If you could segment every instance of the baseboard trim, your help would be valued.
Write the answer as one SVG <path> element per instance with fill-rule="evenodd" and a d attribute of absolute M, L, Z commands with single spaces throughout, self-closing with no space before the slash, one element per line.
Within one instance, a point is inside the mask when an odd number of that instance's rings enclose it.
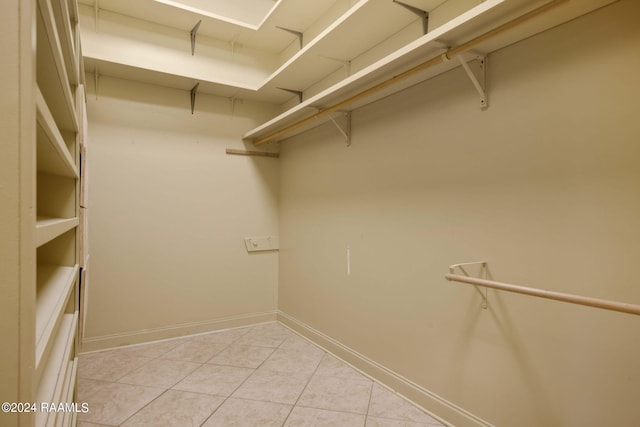
<path fill-rule="evenodd" d="M 85 338 L 81 344 L 80 351 L 82 353 L 154 341 L 158 341 L 201 333 L 205 333 L 246 326 L 275 321 L 277 320 L 277 310 L 232 316 L 199 322 L 195 322 L 150 329 L 141 330 L 109 335 L 95 337 Z"/>
<path fill-rule="evenodd" d="M 417 384 L 338 341 L 319 331 L 307 324 L 282 311 L 277 311 L 277 320 L 281 323 L 360 371 L 396 392 L 448 426 L 471 427 L 493 427 L 492 424 Z"/>

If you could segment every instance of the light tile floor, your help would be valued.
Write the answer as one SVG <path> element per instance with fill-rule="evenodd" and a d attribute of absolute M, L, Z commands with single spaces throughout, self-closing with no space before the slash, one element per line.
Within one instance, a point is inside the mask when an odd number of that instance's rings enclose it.
<path fill-rule="evenodd" d="M 78 370 L 78 400 L 89 404 L 89 413 L 79 415 L 79 427 L 112 426 L 187 427 L 191 426 L 214 427 L 322 426 L 333 427 L 434 427 L 442 424 L 399 396 L 364 376 L 347 365 L 276 322 L 255 326 L 81 355 Z"/>

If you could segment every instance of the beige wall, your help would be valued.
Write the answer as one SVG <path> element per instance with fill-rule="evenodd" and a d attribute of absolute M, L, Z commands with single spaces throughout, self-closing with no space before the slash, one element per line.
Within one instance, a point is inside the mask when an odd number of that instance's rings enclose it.
<path fill-rule="evenodd" d="M 639 2 L 626 0 L 490 55 L 489 62 L 490 109 L 480 112 L 478 96 L 460 68 L 353 113 L 352 144 L 348 149 L 334 127 L 328 124 L 284 143 L 280 163 L 280 244 L 279 308 L 286 314 L 487 421 L 502 426 L 583 426 L 636 424 L 639 417 L 638 394 L 640 387 L 640 324 L 638 317 L 490 290 L 488 310 L 482 310 L 478 294 L 471 286 L 446 282 L 443 277 L 451 263 L 488 260 L 493 280 L 640 304 L 640 291 L 635 266 L 640 258 L 640 123 L 638 116 L 640 57 Z M 347 245 L 351 251 L 351 275 L 347 275 Z M 431 399 L 412 396 L 423 404 Z"/>
<path fill-rule="evenodd" d="M 89 305 L 85 336 L 85 349 L 117 345 L 260 321 L 274 316 L 277 302 L 277 252 L 247 254 L 243 240 L 245 236 L 278 235 L 278 178 L 277 159 L 225 155 L 225 148 L 244 148 L 240 138 L 243 132 L 265 120 L 270 112 L 265 106 L 246 101 L 236 102 L 233 115 L 229 99 L 198 94 L 195 114 L 191 115 L 189 92 L 104 77 L 100 77 L 96 99 L 93 75 L 88 75 L 89 140 L 88 144 L 90 257 Z"/>

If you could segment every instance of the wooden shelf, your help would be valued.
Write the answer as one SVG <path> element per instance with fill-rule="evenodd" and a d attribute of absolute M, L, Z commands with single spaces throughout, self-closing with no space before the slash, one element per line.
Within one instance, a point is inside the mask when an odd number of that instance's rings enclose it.
<path fill-rule="evenodd" d="M 343 66 L 339 61 L 350 61 L 402 30 L 415 20 L 415 16 L 392 2 L 384 2 L 373 0 L 361 0 L 335 21 L 275 71 L 260 90 L 284 87 L 299 90 L 305 89 L 311 84 L 320 80 Z M 386 17 L 383 22 L 378 21 L 380 16 Z"/>
<path fill-rule="evenodd" d="M 79 82 L 79 69 L 76 52 L 75 35 L 72 27 L 71 12 L 68 0 L 57 0 L 52 3 L 52 9 L 54 16 L 60 42 L 65 65 L 71 85 L 77 85 Z"/>
<path fill-rule="evenodd" d="M 372 64 L 324 90 L 245 134 L 242 138 L 248 141 L 255 141 L 301 120 L 313 116 L 315 112 L 337 104 L 354 95 L 364 91 L 429 59 L 441 55 L 450 47 L 458 46 L 514 18 L 522 15 L 549 2 L 534 0 L 487 0 Z M 479 52 L 492 52 L 603 6 L 614 0 L 584 0 L 579 2 L 566 2 L 545 13 L 542 17 L 530 21 L 499 36 L 484 41 L 474 49 L 474 53 L 467 55 L 467 59 Z M 342 110 L 350 111 L 460 66 L 458 60 L 451 60 L 430 68 L 352 104 Z M 278 141 L 298 134 L 329 120 L 328 116 L 311 124 L 303 126 L 279 136 Z"/>
<path fill-rule="evenodd" d="M 67 377 L 67 373 L 74 350 L 74 343 L 77 327 L 78 312 L 71 314 L 64 314 L 62 318 L 49 356 L 39 381 L 36 393 L 36 402 L 59 402 L 64 401 L 63 391 Z M 38 427 L 52 425 L 56 414 L 38 411 L 36 415 L 36 421 L 35 425 Z"/>
<path fill-rule="evenodd" d="M 37 68 L 36 73 L 38 85 L 59 129 L 76 132 L 78 128 L 78 122 L 75 110 L 75 102 L 69 82 L 63 51 L 56 26 L 53 9 L 50 0 L 38 0 L 37 35 Z"/>
<path fill-rule="evenodd" d="M 62 316 L 72 290 L 78 279 L 79 268 L 78 264 L 72 267 L 47 265 L 38 265 L 37 274 L 36 315 L 36 370 L 40 372 L 43 357 L 51 347 L 51 339 Z"/>
<path fill-rule="evenodd" d="M 73 228 L 78 226 L 79 222 L 79 217 L 67 218 L 38 217 L 36 223 L 36 247 L 39 247 L 52 240 Z"/>
<path fill-rule="evenodd" d="M 57 127 L 53 117 L 39 88 L 36 92 L 37 130 L 37 168 L 38 172 L 42 172 L 69 177 L 78 178 L 78 170 L 60 132 Z"/>

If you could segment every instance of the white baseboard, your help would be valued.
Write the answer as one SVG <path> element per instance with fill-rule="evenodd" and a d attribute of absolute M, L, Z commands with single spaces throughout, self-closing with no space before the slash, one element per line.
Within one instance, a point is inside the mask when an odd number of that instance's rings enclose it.
<path fill-rule="evenodd" d="M 471 427 L 493 427 L 492 424 L 458 406 L 378 363 L 361 354 L 342 343 L 328 336 L 282 311 L 277 311 L 277 317 L 278 321 L 340 359 L 346 362 L 365 374 L 406 398 L 428 413 L 448 426 Z"/>
<path fill-rule="evenodd" d="M 87 352 L 112 348 L 135 344 L 170 339 L 184 336 L 258 324 L 277 320 L 277 310 L 226 317 L 204 321 L 136 331 L 102 336 L 85 338 L 81 344 L 80 348 L 80 352 Z"/>

